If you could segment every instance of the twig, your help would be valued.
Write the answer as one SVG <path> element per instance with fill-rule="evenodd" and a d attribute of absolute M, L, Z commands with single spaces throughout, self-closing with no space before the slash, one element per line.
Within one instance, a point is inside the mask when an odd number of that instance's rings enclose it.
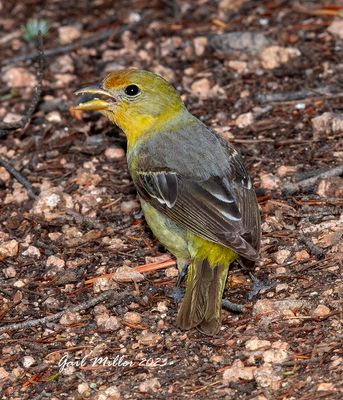
<path fill-rule="evenodd" d="M 119 29 L 119 31 L 113 28 L 109 28 L 97 34 L 68 45 L 62 46 L 55 48 L 45 50 L 45 57 L 49 57 L 64 54 L 70 52 L 80 47 L 86 47 L 91 46 L 95 44 L 108 38 L 117 31 L 119 34 L 123 31 Z M 40 57 L 40 51 L 35 51 L 28 54 L 23 54 L 4 61 L 2 65 L 7 65 L 24 61 L 35 59 Z"/>
<path fill-rule="evenodd" d="M 212 383 L 206 385 L 198 389 L 191 391 L 192 396 L 193 395 L 200 392 L 205 390 L 209 388 L 217 385 L 223 382 L 221 380 L 217 380 L 219 381 L 216 381 Z"/>
<path fill-rule="evenodd" d="M 308 99 L 309 98 L 319 97 L 323 96 L 328 97 L 342 97 L 343 93 L 341 92 L 335 93 L 331 91 L 332 87 L 325 87 L 314 89 L 296 91 L 279 93 L 259 94 L 256 95 L 256 100 L 262 103 L 285 102 L 290 102 Z"/>
<path fill-rule="evenodd" d="M 143 273 L 154 271 L 176 265 L 176 261 L 171 259 L 172 260 L 167 260 L 162 262 L 160 261 L 139 266 L 134 267 L 133 270 L 138 272 Z M 86 281 L 85 280 L 85 284 L 91 284 L 95 282 L 100 279 L 106 278 L 108 279 L 112 279 L 115 275 L 115 273 L 111 273 L 107 274 L 104 274 L 90 279 Z"/>
<path fill-rule="evenodd" d="M 117 293 L 113 290 L 109 290 L 101 294 L 100 295 L 85 302 L 69 308 L 55 314 L 43 318 L 25 321 L 20 323 L 16 323 L 5 326 L 0 327 L 0 332 L 15 331 L 22 329 L 30 328 L 41 325 L 58 320 L 59 319 L 68 312 L 77 312 L 88 309 L 105 300 L 111 297 L 114 297 L 115 293 L 117 297 L 117 301 L 121 301 L 125 297 L 127 297 L 127 292 Z"/>
<path fill-rule="evenodd" d="M 27 190 L 28 195 L 31 200 L 35 200 L 37 196 L 33 188 L 28 180 L 16 169 L 7 161 L 4 159 L 0 157 L 0 164 Z"/>
<path fill-rule="evenodd" d="M 322 171 L 315 176 L 295 183 L 287 183 L 283 186 L 283 190 L 288 194 L 293 194 L 301 189 L 305 189 L 309 187 L 314 186 L 319 179 L 324 179 L 335 176 L 339 176 L 339 175 L 343 174 L 343 165 L 339 165 L 339 166 L 333 168 L 325 171 L 323 173 Z"/>
<path fill-rule="evenodd" d="M 30 122 L 32 115 L 36 108 L 40 100 L 42 90 L 42 86 L 44 63 L 44 56 L 42 36 L 40 35 L 38 36 L 37 45 L 38 48 L 37 53 L 38 59 L 36 71 L 37 83 L 33 97 L 29 106 L 23 117 L 19 121 L 12 123 L 8 123 L 0 122 L 0 138 L 7 135 L 9 130 L 13 130 L 23 128 Z"/>

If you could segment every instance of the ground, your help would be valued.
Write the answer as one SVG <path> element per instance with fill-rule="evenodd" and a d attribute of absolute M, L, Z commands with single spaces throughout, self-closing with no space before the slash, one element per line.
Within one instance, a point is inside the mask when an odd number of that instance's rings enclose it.
<path fill-rule="evenodd" d="M 2 399 L 209 399 L 339 399 L 342 395 L 342 270 L 343 140 L 342 104 L 343 32 L 342 8 L 325 1 L 299 2 L 275 0 L 265 1 L 144 1 L 32 1 L 22 2 L 0 2 L 1 62 L 0 117 L 7 123 L 18 121 L 33 101 L 37 84 L 35 39 L 22 37 L 29 19 L 45 19 L 50 27 L 44 38 L 45 64 L 40 100 L 29 123 L 17 130 L 8 129 L 0 135 L 0 158 L 11 163 L 33 187 L 31 195 L 4 167 L 0 167 L 0 390 Z M 178 306 L 170 296 L 176 281 L 177 271 L 173 260 L 153 237 L 139 211 L 139 203 L 126 166 L 124 134 L 98 114 L 72 112 L 76 89 L 101 79 L 107 71 L 124 67 L 139 67 L 159 73 L 179 89 L 189 110 L 233 143 L 242 154 L 254 182 L 261 210 L 263 235 L 261 257 L 252 273 L 265 284 L 255 296 L 249 296 L 253 278 L 237 264 L 230 271 L 225 296 L 246 306 L 242 314 L 223 311 L 223 328 L 216 337 L 207 337 L 194 330 L 182 332 L 174 325 Z"/>

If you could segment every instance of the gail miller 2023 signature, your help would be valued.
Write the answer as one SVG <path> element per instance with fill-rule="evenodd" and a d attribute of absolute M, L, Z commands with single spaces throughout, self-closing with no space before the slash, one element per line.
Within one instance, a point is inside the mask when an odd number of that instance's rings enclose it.
<path fill-rule="evenodd" d="M 88 366 L 119 367 L 147 367 L 151 368 L 158 367 L 163 367 L 169 364 L 167 358 L 151 358 L 143 358 L 140 360 L 129 360 L 123 355 L 117 355 L 113 357 L 104 356 L 92 357 L 86 354 L 84 357 L 76 359 L 71 359 L 67 353 L 58 361 L 59 373 L 63 372 L 66 368 L 73 367 L 80 368 Z"/>

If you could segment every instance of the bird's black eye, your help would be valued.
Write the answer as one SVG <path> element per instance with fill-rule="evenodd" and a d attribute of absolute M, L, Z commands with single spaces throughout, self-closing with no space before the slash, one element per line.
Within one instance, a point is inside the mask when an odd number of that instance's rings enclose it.
<path fill-rule="evenodd" d="M 139 94 L 140 92 L 140 90 L 138 86 L 134 84 L 127 86 L 124 91 L 125 91 L 125 93 L 129 96 L 135 96 Z"/>

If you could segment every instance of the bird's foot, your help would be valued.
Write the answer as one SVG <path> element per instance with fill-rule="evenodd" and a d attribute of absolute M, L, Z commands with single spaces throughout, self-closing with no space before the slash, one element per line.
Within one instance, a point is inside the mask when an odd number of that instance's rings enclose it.
<path fill-rule="evenodd" d="M 177 304 L 180 303 L 184 296 L 185 290 L 181 288 L 182 281 L 183 281 L 187 274 L 188 268 L 188 264 L 184 265 L 181 271 L 179 272 L 175 288 L 174 289 L 171 293 L 170 296 Z"/>
<path fill-rule="evenodd" d="M 184 296 L 185 290 L 180 287 L 175 287 L 170 294 L 170 296 L 174 301 L 177 304 L 181 302 Z"/>
<path fill-rule="evenodd" d="M 241 313 L 245 311 L 244 306 L 243 304 L 233 303 L 230 300 L 226 299 L 222 299 L 222 307 L 227 310 L 236 313 Z"/>
<path fill-rule="evenodd" d="M 267 291 L 274 287 L 275 285 L 275 283 L 267 283 L 260 280 L 256 277 L 250 273 L 249 274 L 252 281 L 252 286 L 250 291 L 248 294 L 248 299 L 250 300 L 257 295 L 263 290 L 263 291 Z"/>

